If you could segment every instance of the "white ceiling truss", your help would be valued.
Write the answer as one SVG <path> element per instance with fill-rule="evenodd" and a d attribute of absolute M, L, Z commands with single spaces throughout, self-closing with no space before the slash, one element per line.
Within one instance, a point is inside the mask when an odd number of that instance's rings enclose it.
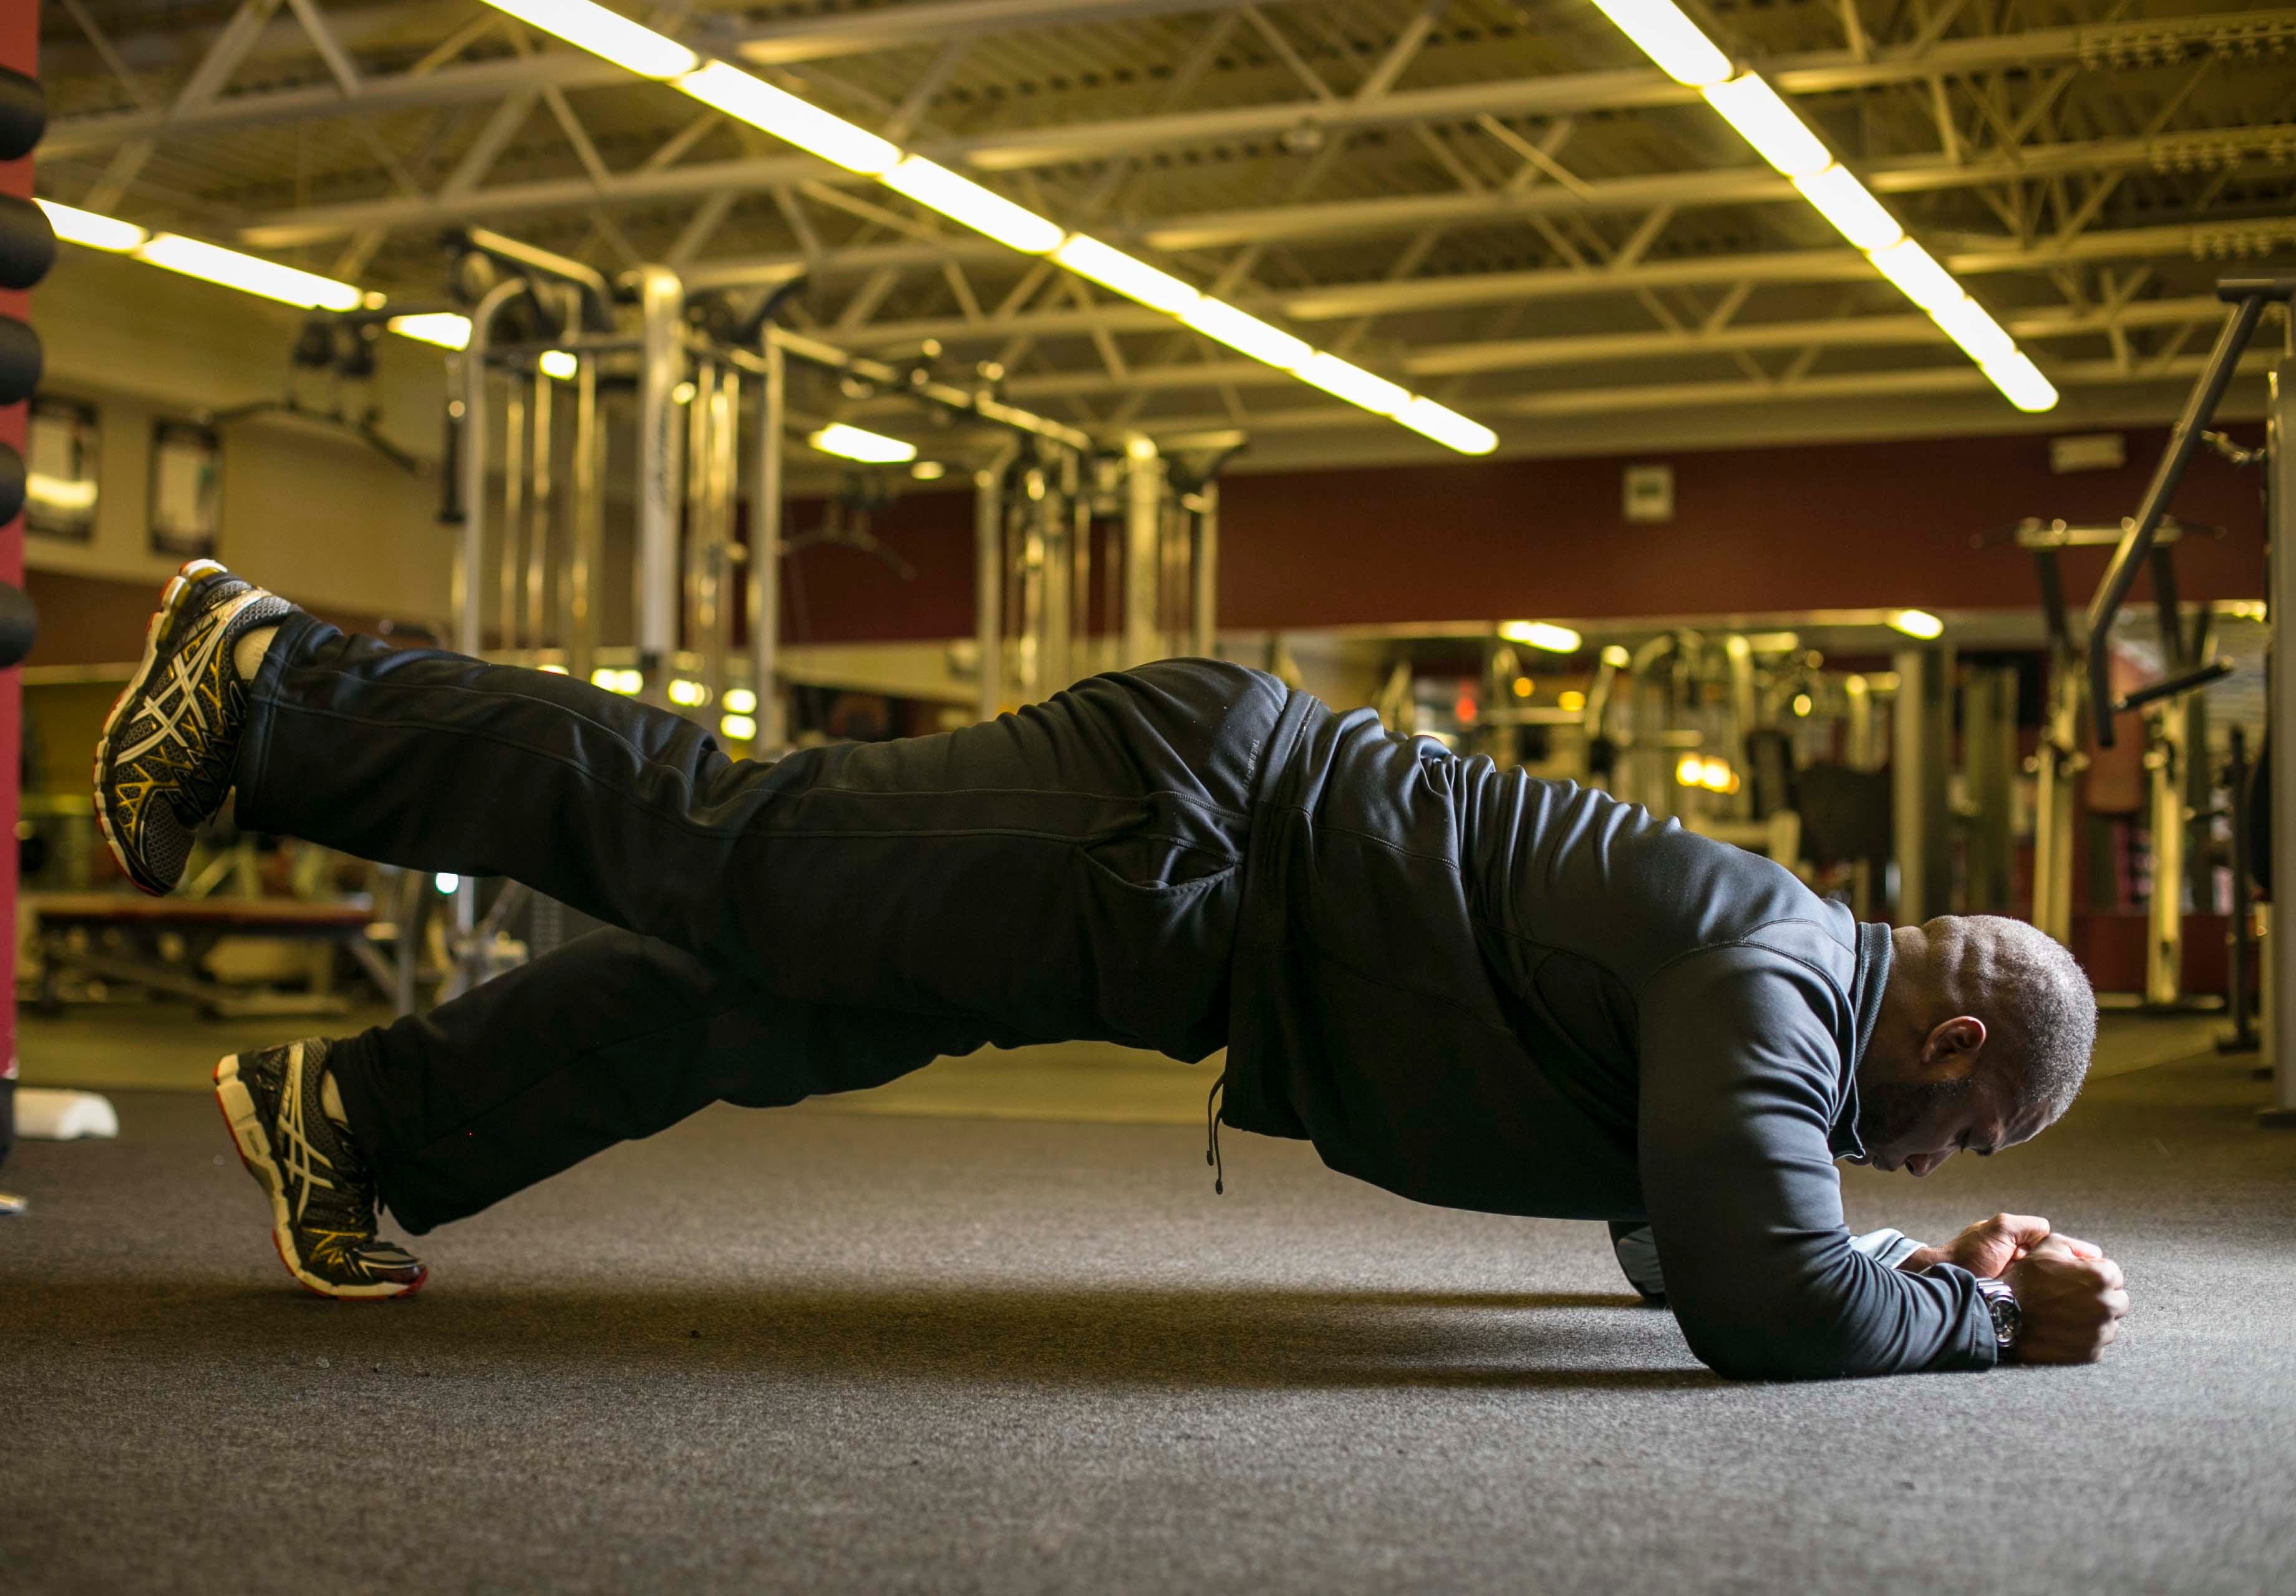
<path fill-rule="evenodd" d="M 1689 90 L 1653 68 L 1585 0 L 618 0 L 626 12 L 1111 241 L 1499 429 L 1507 453 L 1599 444 L 1609 415 L 1710 442 L 1884 431 L 1893 413 L 1925 432 L 2031 425 Z M 799 321 L 853 346 L 898 351 L 936 340 L 950 365 L 1000 362 L 1011 397 L 1085 428 L 1248 425 L 1267 460 L 1356 459 L 1422 446 L 1126 301 L 942 222 L 897 196 L 467 0 L 52 0 L 43 12 L 42 68 L 54 117 L 37 168 L 44 196 L 416 298 L 439 290 L 441 231 L 476 221 L 612 271 L 660 258 L 699 280 L 772 261 L 809 267 Z M 1689 7 L 1712 37 L 1755 65 L 2038 361 L 2066 397 L 2046 427 L 2165 417 L 2218 318 L 2214 279 L 2240 263 L 2296 256 L 2296 8 L 2105 0 L 1715 0 Z"/>

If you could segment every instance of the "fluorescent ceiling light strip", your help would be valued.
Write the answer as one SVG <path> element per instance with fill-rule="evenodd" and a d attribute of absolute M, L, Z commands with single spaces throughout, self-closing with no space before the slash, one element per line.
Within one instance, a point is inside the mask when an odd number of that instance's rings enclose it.
<path fill-rule="evenodd" d="M 1057 225 L 962 176 L 922 157 L 910 155 L 878 176 L 884 184 L 1020 252 L 1035 255 L 1047 254 L 1062 243 L 1065 232 Z"/>
<path fill-rule="evenodd" d="M 2056 390 L 2003 331 L 1848 169 L 1833 161 L 1828 149 L 1758 72 L 1736 73 L 1730 60 L 1672 0 L 1594 0 L 1598 8 L 1660 68 L 1677 81 L 1699 89 L 1705 100 L 1846 239 L 1866 255 L 1879 272 L 1949 334 L 2013 405 L 2029 411 L 2048 409 L 2057 402 Z"/>
<path fill-rule="evenodd" d="M 1818 173 L 1795 176 L 1792 180 L 1796 189 L 1849 243 L 1868 254 L 1893 247 L 1906 236 L 1901 225 L 1847 168 L 1835 164 Z"/>
<path fill-rule="evenodd" d="M 390 316 L 385 324 L 389 331 L 404 337 L 457 352 L 468 347 L 471 331 L 470 319 L 455 312 L 434 312 Z M 537 364 L 544 374 L 561 381 L 571 381 L 579 372 L 577 356 L 569 350 L 551 349 L 538 356 Z"/>
<path fill-rule="evenodd" d="M 1598 7 L 1663 70 L 1678 82 L 1698 88 L 1732 77 L 1732 62 L 1672 0 L 1595 0 Z"/>
<path fill-rule="evenodd" d="M 808 442 L 819 451 L 869 463 L 904 463 L 914 460 L 917 452 L 914 445 L 840 422 L 830 424 L 808 435 Z"/>
<path fill-rule="evenodd" d="M 1980 366 L 2005 362 L 2018 353 L 2013 339 L 1974 300 L 1965 296 L 1952 304 L 1930 312 L 1932 321 Z"/>
<path fill-rule="evenodd" d="M 35 201 L 47 217 L 52 229 L 59 239 L 81 246 L 116 253 L 131 251 L 144 244 L 151 235 L 142 227 L 97 214 L 43 199 Z"/>
<path fill-rule="evenodd" d="M 1179 312 L 1180 320 L 1190 328 L 1252 358 L 1286 371 L 1295 371 L 1315 358 L 1317 352 L 1305 341 L 1221 300 L 1203 297 Z"/>
<path fill-rule="evenodd" d="M 1202 294 L 1185 282 L 1086 234 L 1076 233 L 946 167 L 914 153 L 723 60 L 706 60 L 674 39 L 587 0 L 487 0 L 487 4 L 642 76 L 660 78 L 718 110 L 852 171 L 867 175 L 917 202 L 1021 253 L 1043 256 L 1126 298 L 1172 315 L 1209 338 L 1466 454 L 1495 449 L 1496 435 L 1480 423 L 1327 353 L 1246 312 Z M 1611 13 L 1685 84 L 1718 83 L 1732 77 L 1732 65 L 1669 0 L 1597 0 Z M 881 440 L 906 453 L 854 456 L 887 462 L 915 458 L 908 446 Z M 1757 94 L 1740 90 L 1738 100 L 1751 104 Z"/>
<path fill-rule="evenodd" d="M 1329 353 L 1318 353 L 1293 371 L 1300 379 L 1360 407 L 1386 416 L 1397 416 L 1413 402 L 1414 396 L 1398 385 L 1354 365 Z"/>
<path fill-rule="evenodd" d="M 1724 83 L 1708 86 L 1702 90 L 1704 99 L 1775 168 L 1789 177 L 1817 174 L 1834 163 L 1831 151 L 1759 74 L 1750 72 Z"/>
<path fill-rule="evenodd" d="M 2021 352 L 2015 352 L 2002 361 L 1983 365 L 1980 368 L 2016 408 L 2030 413 L 2052 410 L 2060 401 L 2060 394 L 2030 358 Z"/>
<path fill-rule="evenodd" d="M 1942 307 L 1965 296 L 1962 285 L 1916 241 L 1908 237 L 1888 248 L 1868 253 L 1872 264 L 1915 305 L 1927 312 Z"/>
<path fill-rule="evenodd" d="M 1417 397 L 1393 417 L 1398 422 L 1458 452 L 1472 454 L 1488 454 L 1496 446 L 1497 438 L 1494 430 L 1427 397 Z"/>
<path fill-rule="evenodd" d="M 386 322 L 389 331 L 406 338 L 447 349 L 461 350 L 467 347 L 471 331 L 471 323 L 468 317 L 455 313 L 439 312 L 394 315 Z"/>
<path fill-rule="evenodd" d="M 24 479 L 23 495 L 28 502 L 44 508 L 62 512 L 76 512 L 92 509 L 96 502 L 99 484 L 92 479 L 66 479 L 31 471 Z"/>
<path fill-rule="evenodd" d="M 1202 298 L 1197 290 L 1183 281 L 1086 234 L 1070 234 L 1052 254 L 1053 260 L 1088 279 L 1152 308 L 1177 315 Z"/>
<path fill-rule="evenodd" d="M 590 0 L 487 0 L 492 6 L 639 76 L 667 80 L 692 71 L 700 64 L 700 56 L 681 44 Z"/>
<path fill-rule="evenodd" d="M 1583 645 L 1583 635 L 1576 629 L 1542 621 L 1502 623 L 1497 629 L 1502 639 L 1554 652 L 1570 653 L 1578 651 Z"/>
<path fill-rule="evenodd" d="M 179 273 L 298 307 L 347 311 L 361 307 L 366 295 L 357 287 L 175 233 L 159 233 L 133 251 L 135 258 Z"/>
<path fill-rule="evenodd" d="M 675 87 L 733 117 L 848 169 L 870 176 L 882 175 L 901 160 L 903 151 L 889 141 L 721 61 L 711 61 L 697 70 L 676 78 Z"/>

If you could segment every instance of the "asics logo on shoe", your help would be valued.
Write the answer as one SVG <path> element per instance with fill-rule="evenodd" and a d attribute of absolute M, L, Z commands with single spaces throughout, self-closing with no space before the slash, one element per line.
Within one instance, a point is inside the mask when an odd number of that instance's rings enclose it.
<path fill-rule="evenodd" d="M 180 880 L 194 844 L 193 828 L 220 807 L 233 782 L 237 741 L 248 697 L 231 657 L 237 640 L 257 627 L 286 618 L 294 607 L 232 575 L 214 561 L 193 561 L 168 585 L 150 626 L 143 660 L 105 724 L 95 759 L 94 807 L 102 834 L 131 880 L 148 894 L 165 895 Z"/>
<path fill-rule="evenodd" d="M 152 728 L 144 736 L 119 750 L 116 759 L 131 762 L 163 747 L 181 748 L 187 757 L 176 768 L 192 769 L 192 747 L 183 733 L 186 719 L 193 731 L 205 735 L 219 726 L 223 707 L 213 667 L 222 642 L 228 612 L 211 611 L 201 618 L 181 652 L 168 662 L 168 681 L 151 687 L 144 705 L 139 706 L 138 723 L 149 720 Z"/>
<path fill-rule="evenodd" d="M 275 1129 L 281 1146 L 274 1151 L 294 1190 L 293 1215 L 299 1221 L 304 1216 L 313 1189 L 335 1190 L 334 1183 L 317 1173 L 318 1168 L 334 1169 L 334 1163 L 316 1147 L 304 1128 L 307 1096 L 303 1077 L 305 1056 L 299 1047 L 286 1074 Z"/>

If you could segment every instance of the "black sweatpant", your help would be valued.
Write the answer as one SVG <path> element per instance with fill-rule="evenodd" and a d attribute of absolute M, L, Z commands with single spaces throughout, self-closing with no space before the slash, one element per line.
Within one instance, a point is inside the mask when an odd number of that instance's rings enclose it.
<path fill-rule="evenodd" d="M 332 1062 L 355 1137 L 371 1154 L 385 1205 L 413 1232 L 473 1212 L 619 1141 L 652 1134 L 717 1100 L 764 1107 L 872 1085 L 980 1045 L 1100 1038 L 1197 1060 L 1226 1042 L 1229 970 L 1259 762 L 1288 694 L 1272 677 L 1217 661 L 1171 661 L 1089 680 L 1041 705 L 942 736 L 804 750 L 771 765 L 728 760 L 701 725 L 565 677 L 429 651 L 395 651 L 299 614 L 284 624 L 256 677 L 237 774 L 239 824 L 420 870 L 509 877 L 619 928 L 587 936 L 432 1011 L 344 1041 Z"/>

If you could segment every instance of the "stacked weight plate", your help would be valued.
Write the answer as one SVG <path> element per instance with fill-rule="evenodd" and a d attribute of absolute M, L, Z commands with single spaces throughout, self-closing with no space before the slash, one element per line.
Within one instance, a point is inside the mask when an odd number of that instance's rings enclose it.
<path fill-rule="evenodd" d="M 0 194 L 0 290 L 29 290 L 43 279 L 53 263 L 57 243 L 45 213 L 29 199 Z M 13 160 L 30 153 L 45 129 L 45 102 L 37 81 L 12 70 L 0 69 L 0 160 Z M 0 315 L 0 407 L 29 400 L 41 376 L 42 349 L 36 331 L 20 318 Z M 0 668 L 19 663 L 31 646 L 36 624 L 29 602 L 17 586 L 0 582 Z M 0 443 L 0 527 L 12 521 L 21 510 L 26 488 L 26 462 L 13 447 Z"/>

